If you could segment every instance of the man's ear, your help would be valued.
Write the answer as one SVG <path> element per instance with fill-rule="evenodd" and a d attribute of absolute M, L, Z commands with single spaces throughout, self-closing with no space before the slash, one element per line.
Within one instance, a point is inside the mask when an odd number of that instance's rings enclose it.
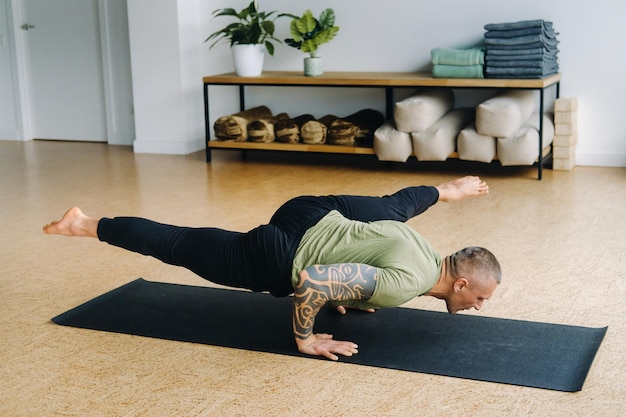
<path fill-rule="evenodd" d="M 463 290 L 464 288 L 468 286 L 468 281 L 466 278 L 462 277 L 460 277 L 454 282 L 453 287 L 454 292 L 459 292 Z"/>

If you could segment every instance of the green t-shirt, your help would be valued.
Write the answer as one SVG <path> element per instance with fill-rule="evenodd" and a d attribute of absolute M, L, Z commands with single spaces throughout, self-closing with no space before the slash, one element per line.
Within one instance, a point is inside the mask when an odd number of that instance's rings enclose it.
<path fill-rule="evenodd" d="M 440 275 L 442 258 L 423 237 L 402 222 L 386 220 L 367 223 L 347 219 L 336 211 L 331 211 L 314 226 L 305 233 L 295 254 L 292 272 L 292 285 L 296 286 L 299 272 L 307 267 L 315 264 L 326 265 L 340 263 L 362 263 L 377 268 L 377 283 L 372 297 L 368 300 L 340 304 L 349 305 L 360 309 L 398 306 L 418 296 L 426 293 L 434 287 Z"/>

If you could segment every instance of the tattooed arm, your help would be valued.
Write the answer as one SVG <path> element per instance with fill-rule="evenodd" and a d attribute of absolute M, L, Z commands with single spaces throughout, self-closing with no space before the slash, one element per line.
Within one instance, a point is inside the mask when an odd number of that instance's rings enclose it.
<path fill-rule="evenodd" d="M 333 360 L 339 359 L 335 354 L 350 356 L 357 353 L 358 346 L 352 342 L 332 340 L 332 335 L 324 334 L 313 334 L 313 328 L 316 316 L 322 307 L 329 301 L 340 301 L 364 299 L 369 299 L 373 294 L 377 281 L 376 269 L 364 264 L 349 263 L 345 264 L 321 265 L 313 265 L 301 271 L 294 293 L 293 318 L 293 329 L 297 346 L 300 352 L 308 354 L 324 356 Z"/>

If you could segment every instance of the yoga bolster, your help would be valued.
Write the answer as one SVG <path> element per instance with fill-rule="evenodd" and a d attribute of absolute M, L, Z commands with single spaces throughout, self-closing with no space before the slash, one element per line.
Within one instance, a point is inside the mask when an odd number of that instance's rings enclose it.
<path fill-rule="evenodd" d="M 496 155 L 496 138 L 492 136 L 481 135 L 476 131 L 475 124 L 473 123 L 460 131 L 457 140 L 457 149 L 459 157 L 462 160 L 475 161 L 489 163 L 493 160 Z"/>
<path fill-rule="evenodd" d="M 394 117 L 396 128 L 400 131 L 409 133 L 417 131 L 425 130 L 446 114 L 454 106 L 454 94 L 452 90 L 447 88 L 441 88 L 439 89 L 430 89 L 418 91 L 409 97 L 396 103 L 394 109 Z"/>
<path fill-rule="evenodd" d="M 538 101 L 536 92 L 529 90 L 506 90 L 489 99 L 478 105 L 476 112 L 476 118 L 475 123 L 477 132 L 482 135 L 498 137 L 508 137 L 514 134 L 528 119 L 536 109 Z"/>
<path fill-rule="evenodd" d="M 373 144 L 374 150 L 379 160 L 383 161 L 406 162 L 413 152 L 413 147 L 410 134 L 405 132 L 401 132 L 396 129 L 393 121 L 389 120 L 376 130 L 374 134 L 374 142 Z"/>
<path fill-rule="evenodd" d="M 508 138 L 497 138 L 497 154 L 500 161 L 503 166 L 521 165 L 531 165 L 538 159 L 539 133 L 539 114 L 535 113 L 531 117 L 521 128 Z M 554 136 L 554 126 L 551 115 L 544 115 L 543 120 L 543 148 L 552 143 Z"/>
<path fill-rule="evenodd" d="M 418 160 L 425 161 L 444 161 L 456 150 L 456 139 L 460 131 L 472 122 L 474 115 L 474 108 L 462 108 L 460 109 L 455 109 L 449 112 L 432 126 L 425 130 L 411 133 L 413 144 L 413 148 Z"/>

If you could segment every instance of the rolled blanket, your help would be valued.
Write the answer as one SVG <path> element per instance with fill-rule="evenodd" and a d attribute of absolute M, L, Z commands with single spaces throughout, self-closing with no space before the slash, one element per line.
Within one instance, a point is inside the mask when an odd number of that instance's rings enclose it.
<path fill-rule="evenodd" d="M 334 115 L 326 115 L 317 120 L 312 120 L 303 124 L 301 128 L 300 135 L 303 143 L 310 144 L 321 144 L 326 143 L 328 126 L 334 121 L 338 119 L 338 117 Z"/>
<path fill-rule="evenodd" d="M 303 124 L 309 121 L 315 120 L 314 116 L 309 114 L 305 114 L 291 119 L 282 119 L 277 121 L 274 126 L 276 138 L 277 141 L 284 143 L 298 143 L 300 140 L 300 130 Z"/>
<path fill-rule="evenodd" d="M 431 60 L 433 65 L 443 64 L 444 65 L 480 65 L 484 64 L 484 52 L 482 48 L 459 49 L 453 48 L 435 48 L 431 50 Z"/>
<path fill-rule="evenodd" d="M 469 78 L 480 79 L 484 78 L 483 65 L 467 65 L 463 66 L 459 65 L 446 65 L 439 64 L 433 65 L 432 72 L 432 76 L 435 78 Z"/>
<path fill-rule="evenodd" d="M 249 141 L 259 143 L 269 143 L 275 141 L 275 133 L 274 124 L 278 121 L 284 119 L 289 119 L 289 116 L 284 112 L 273 117 L 254 120 L 249 123 L 247 127 Z"/>
<path fill-rule="evenodd" d="M 357 145 L 373 147 L 373 137 L 374 131 L 380 127 L 384 123 L 385 119 L 383 115 L 379 111 L 371 109 L 365 109 L 354 113 L 344 118 L 338 119 L 332 122 L 328 128 L 327 137 L 327 143 L 336 145 L 353 146 Z"/>
<path fill-rule="evenodd" d="M 252 121 L 263 118 L 271 118 L 272 114 L 269 108 L 265 106 L 258 106 L 244 111 L 229 115 L 220 117 L 215 121 L 214 126 L 215 137 L 220 140 L 246 141 L 248 139 L 247 124 Z"/>

